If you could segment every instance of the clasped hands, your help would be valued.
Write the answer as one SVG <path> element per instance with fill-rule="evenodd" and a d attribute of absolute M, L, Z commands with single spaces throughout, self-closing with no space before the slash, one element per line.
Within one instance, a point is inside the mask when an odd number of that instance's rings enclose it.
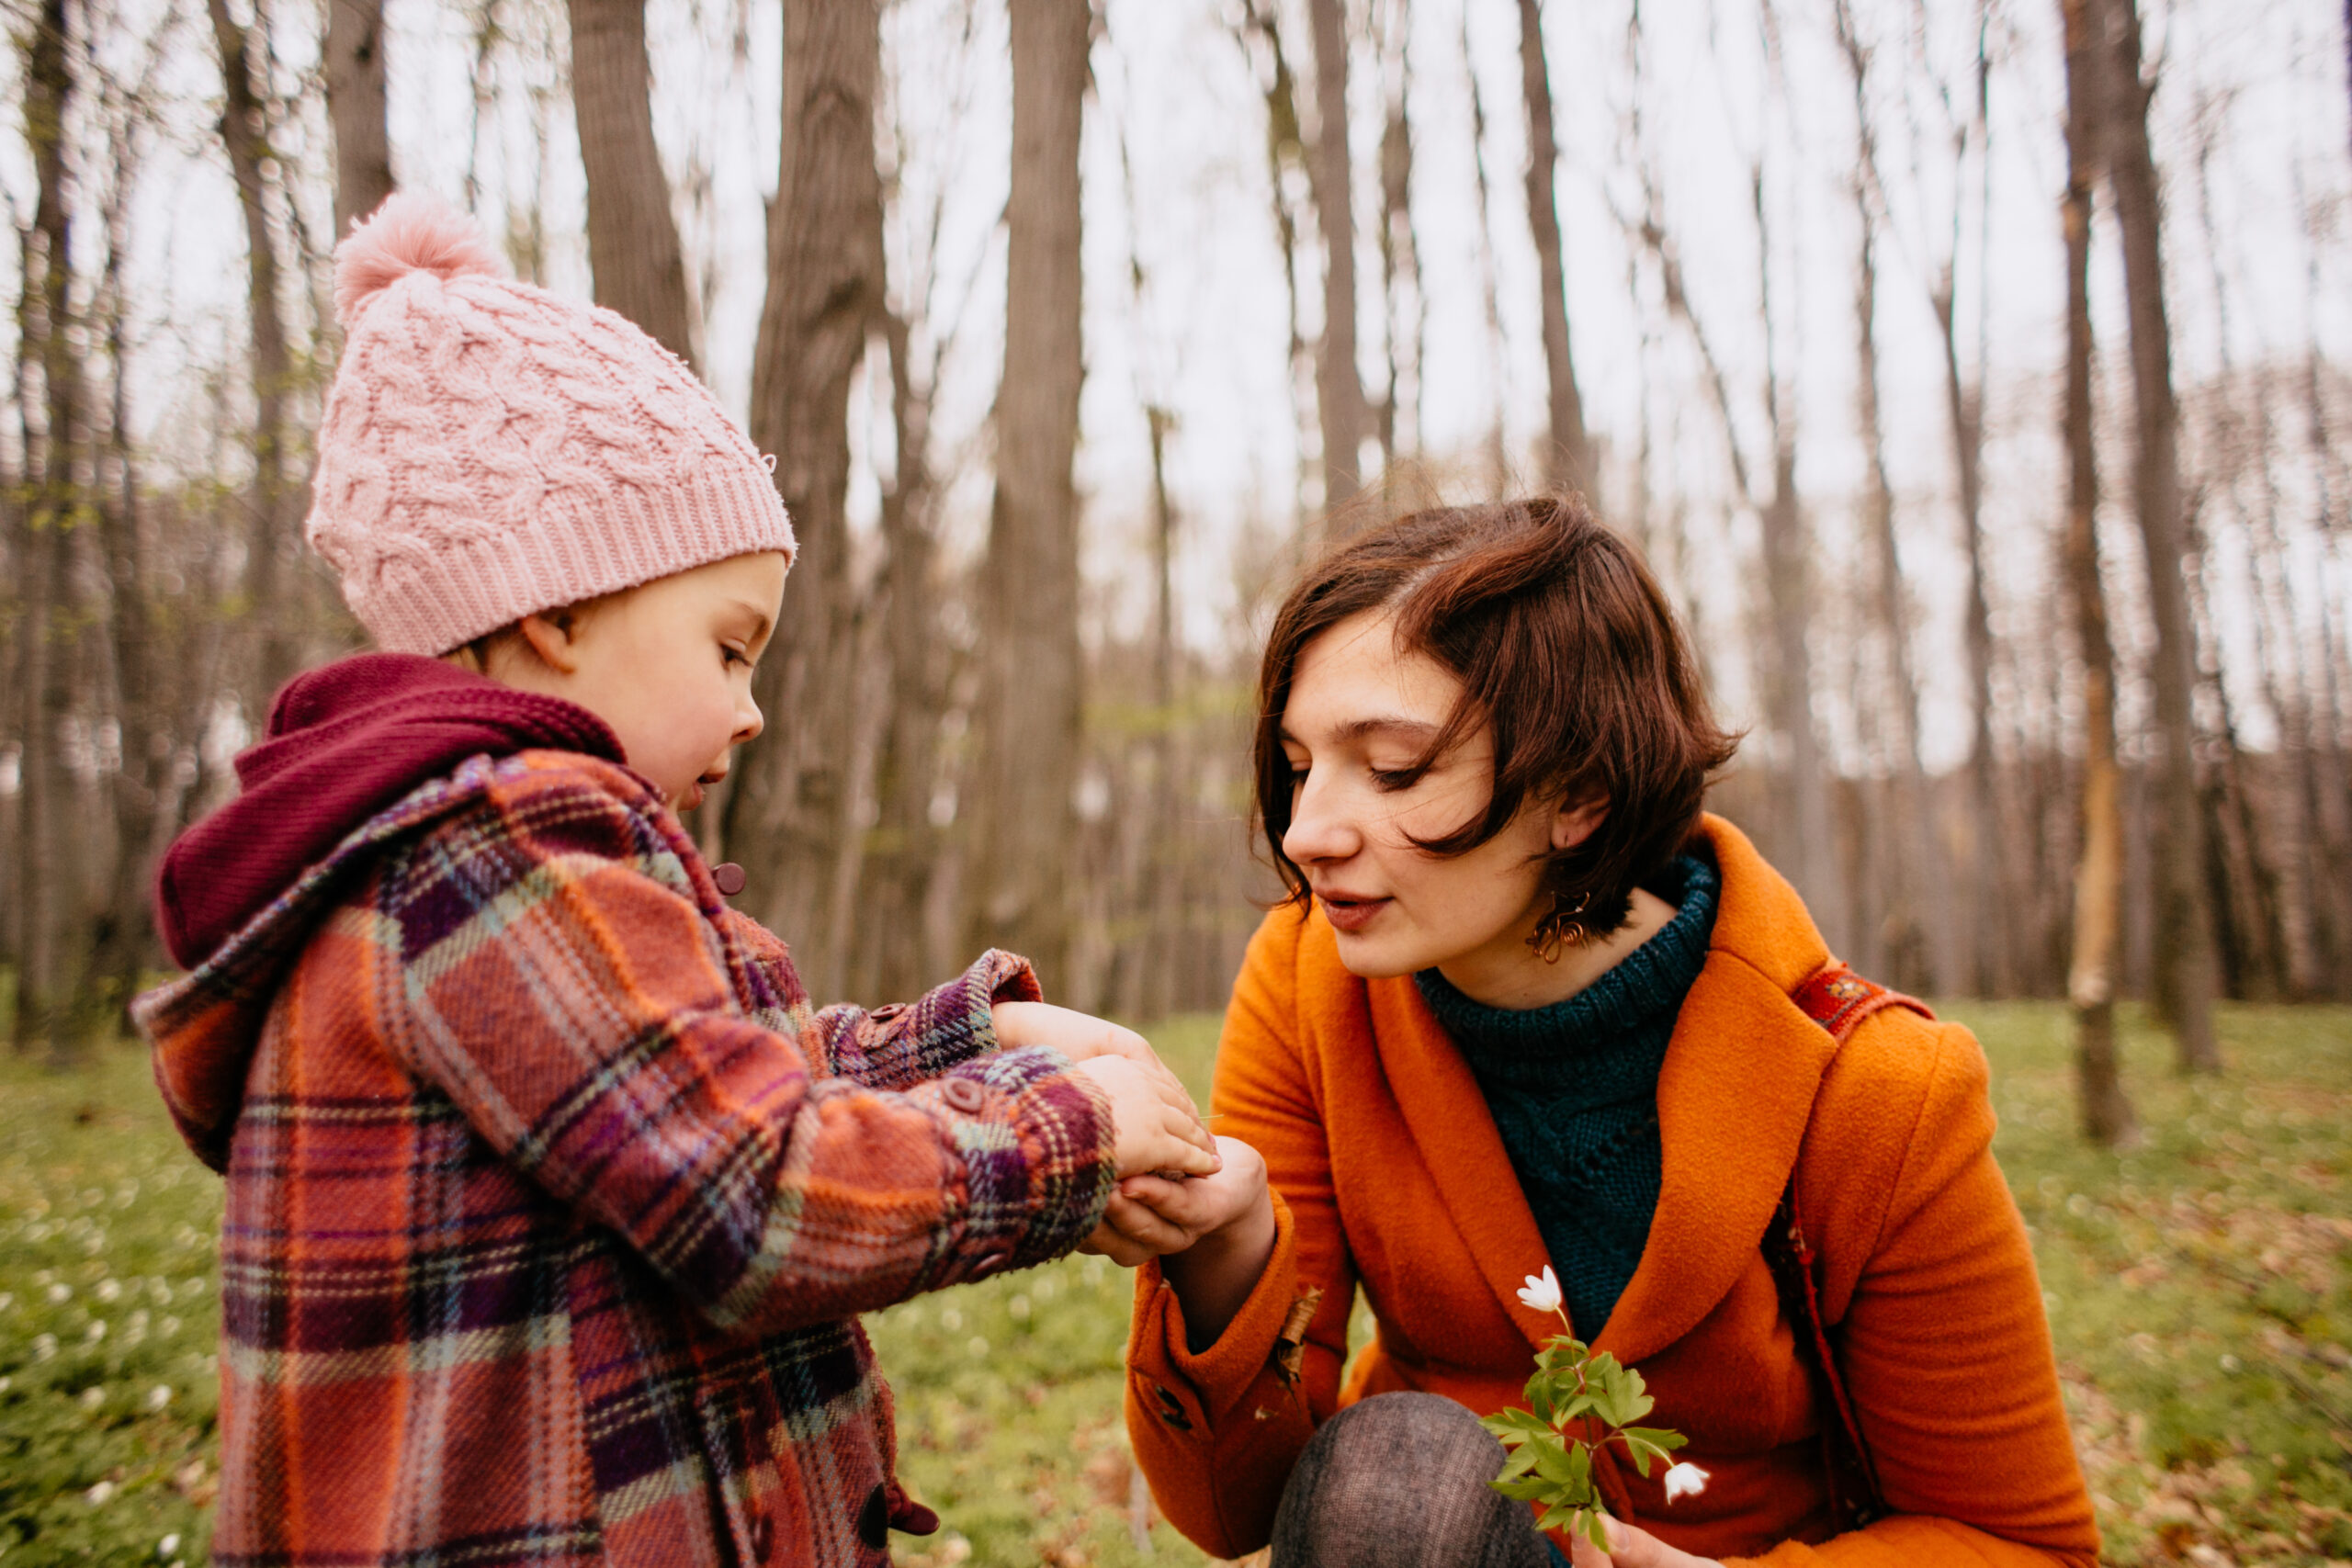
<path fill-rule="evenodd" d="M 1204 1238 L 1247 1222 L 1268 1207 L 1265 1165 L 1254 1148 L 1236 1139 L 1212 1136 L 1188 1092 L 1139 1033 L 1083 1013 L 1036 1002 L 999 1002 L 990 1010 L 999 1041 L 1005 1048 L 1046 1045 L 1067 1055 L 1110 1098 L 1115 1131 L 1114 1157 L 1119 1181 L 1102 1223 L 1080 1247 L 1126 1267 L 1191 1248 Z"/>

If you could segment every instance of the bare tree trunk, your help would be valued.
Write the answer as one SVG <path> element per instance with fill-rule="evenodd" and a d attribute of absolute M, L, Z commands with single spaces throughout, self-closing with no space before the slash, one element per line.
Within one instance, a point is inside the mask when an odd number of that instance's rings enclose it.
<path fill-rule="evenodd" d="M 67 852 L 76 785 L 59 742 L 74 698 L 67 647 L 79 618 L 71 573 L 72 533 L 76 525 L 75 458 L 81 369 L 71 324 L 73 204 L 64 124 L 75 85 L 71 26 L 64 0 L 43 0 L 22 40 L 25 135 L 36 174 L 36 208 L 23 254 L 20 356 L 38 370 L 42 417 L 37 429 L 30 418 L 32 397 L 24 394 L 26 478 L 34 489 L 28 504 L 22 639 L 21 836 L 24 848 L 19 899 L 23 948 L 13 1027 L 18 1049 L 45 1043 L 52 1060 L 68 1061 L 77 1051 L 73 1008 L 84 958 L 77 882 Z"/>
<path fill-rule="evenodd" d="M 2122 839 L 2116 758 L 2114 662 L 2098 556 L 2096 516 L 2098 498 L 2093 402 L 2093 345 L 2087 279 L 2093 189 L 2100 169 L 2101 70 L 2088 13 L 2101 0 L 2061 0 L 2066 39 L 2069 175 L 2063 213 L 2067 255 L 2067 367 L 2064 423 L 2070 473 L 2064 558 L 2084 671 L 2085 759 L 2081 857 L 2075 872 L 2075 905 L 2068 994 L 2075 1012 L 2079 1111 L 2086 1137 L 2104 1146 L 2127 1142 L 2136 1136 L 2136 1118 L 2120 1085 L 2114 1021 L 2114 976 L 2121 900 Z"/>
<path fill-rule="evenodd" d="M 300 645 L 295 612 L 298 595 L 287 592 L 292 541 L 287 409 L 293 370 L 279 300 L 279 266 L 267 213 L 266 161 L 271 158 L 269 121 L 254 83 L 248 32 L 231 17 L 226 0 L 207 0 L 225 94 L 220 126 L 243 212 L 248 256 L 247 298 L 255 414 L 254 439 L 255 472 L 248 550 L 248 610 L 259 638 L 254 702 L 258 708 L 293 671 Z"/>
<path fill-rule="evenodd" d="M 387 123 L 382 0 L 327 0 L 324 70 L 326 99 L 335 143 L 335 232 L 338 239 L 378 207 L 393 190 Z"/>
<path fill-rule="evenodd" d="M 1410 95 L 1409 4 L 1396 0 L 1384 42 L 1394 67 L 1383 64 L 1388 107 L 1380 153 L 1382 211 L 1380 240 L 1385 315 L 1386 388 L 1379 411 L 1379 437 L 1385 461 L 1394 463 L 1402 453 L 1419 450 L 1421 427 L 1421 372 L 1428 306 L 1421 284 L 1420 256 L 1410 206 L 1415 145 L 1408 111 Z"/>
<path fill-rule="evenodd" d="M 910 360 L 910 333 L 905 321 L 893 316 L 885 323 L 891 356 L 897 461 L 896 477 L 882 497 L 881 524 L 886 547 L 884 626 L 891 676 L 888 727 L 875 777 L 879 849 L 868 872 L 867 917 L 884 937 L 860 973 L 869 987 L 861 993 L 890 998 L 912 995 L 931 978 L 919 940 L 940 848 L 930 811 L 939 772 L 939 728 L 945 702 L 944 648 L 936 629 L 935 541 L 932 530 L 933 485 L 927 461 L 930 390 L 917 386 Z"/>
<path fill-rule="evenodd" d="M 1562 239 L 1556 207 L 1555 124 L 1539 0 L 1518 0 L 1523 93 L 1528 135 L 1527 204 L 1537 254 L 1543 344 L 1547 371 L 1549 432 L 1544 456 L 1544 482 L 1555 488 L 1591 489 L 1596 479 L 1571 354 L 1569 326 L 1566 308 Z"/>
<path fill-rule="evenodd" d="M 1767 345 L 1766 405 L 1773 446 L 1773 488 L 1769 501 L 1759 509 L 1770 629 L 1771 667 L 1768 686 L 1772 724 L 1788 750 L 1779 816 L 1793 850 L 1793 878 L 1833 951 L 1849 950 L 1852 941 L 1843 874 L 1830 818 L 1829 783 L 1812 710 L 1813 675 L 1807 634 L 1811 622 L 1811 543 L 1795 483 L 1796 432 L 1782 395 L 1770 292 L 1770 247 L 1760 166 L 1751 171 L 1751 198 L 1758 242 L 1758 289 Z"/>
<path fill-rule="evenodd" d="M 2201 830 L 2195 776 L 2193 694 L 2197 664 L 2184 574 L 2188 551 L 2177 459 L 2177 410 L 2172 385 L 2168 321 L 2162 269 L 2160 195 L 2147 134 L 2147 111 L 2153 89 L 2142 80 L 2138 0 L 2102 0 L 2108 175 L 2121 232 L 2137 418 L 2136 501 L 2148 572 L 2151 614 L 2157 637 L 2152 672 L 2163 759 L 2155 848 L 2158 864 L 2157 999 L 2176 1035 L 2177 1066 L 2185 1072 L 2217 1072 L 2222 1066 L 2211 1014 L 2214 986 L 2211 921 L 2203 889 Z"/>
<path fill-rule="evenodd" d="M 1317 360 L 1317 384 L 1321 433 L 1325 509 L 1340 506 L 1363 486 L 1361 448 L 1373 425 L 1357 361 L 1357 298 L 1348 103 L 1349 59 L 1343 0 L 1307 0 L 1315 57 L 1315 99 L 1317 125 L 1308 163 L 1309 183 L 1325 254 L 1324 328 Z"/>
<path fill-rule="evenodd" d="M 846 412 L 853 377 L 887 308 L 880 182 L 876 161 L 875 107 L 879 68 L 879 7 L 875 0 L 791 0 L 784 16 L 783 175 L 770 220 L 767 290 L 755 363 L 750 433 L 760 448 L 779 454 L 775 482 L 793 518 L 799 548 L 780 626 L 757 675 L 756 694 L 771 724 L 743 752 L 724 814 L 724 852 L 744 864 L 761 917 L 825 961 L 808 977 L 829 995 L 845 934 L 824 929 L 840 846 L 858 832 L 851 770 L 860 592 L 853 573 L 845 510 L 851 461 Z"/>
<path fill-rule="evenodd" d="M 2008 996 L 2018 988 L 2010 941 L 2009 897 L 1992 724 L 1993 637 L 1985 585 L 1983 504 L 1984 384 L 1985 376 L 1985 314 L 1980 308 L 1974 385 L 1963 382 L 1955 306 L 1962 207 L 1957 195 L 1969 137 L 1977 139 L 1984 183 L 1980 196 L 1981 235 L 1990 234 L 1989 65 L 1985 16 L 1980 11 L 1974 118 L 1955 137 L 1953 226 L 1949 257 L 1929 289 L 1943 354 L 1947 411 L 1952 443 L 1967 578 L 1963 629 L 1972 712 L 1972 741 L 1965 784 L 1973 874 L 1968 878 L 1967 956 L 1960 984 L 1974 995 Z M 1980 288 L 1989 276 L 1989 265 L 1979 265 Z"/>
<path fill-rule="evenodd" d="M 1501 318 L 1500 289 L 1493 242 L 1492 200 L 1486 158 L 1487 117 L 1483 94 L 1472 51 L 1465 8 L 1461 34 L 1463 63 L 1469 82 L 1473 135 L 1472 153 L 1477 229 L 1476 246 L 1490 371 L 1491 418 L 1484 443 L 1488 493 L 1499 496 L 1513 486 L 1505 425 L 1507 411 L 1508 353 Z"/>
<path fill-rule="evenodd" d="M 1012 947 L 1032 958 L 1049 987 L 1069 981 L 1069 928 L 1066 868 L 1074 829 L 1073 798 L 1081 732 L 1077 501 L 1072 472 L 1082 373 L 1080 152 L 1091 17 L 1087 0 L 1011 0 L 1013 118 L 1005 358 L 996 412 L 997 481 L 983 581 L 986 650 L 975 848 L 967 875 L 967 926 L 975 941 Z"/>
<path fill-rule="evenodd" d="M 1900 561 L 1893 489 L 1886 466 L 1876 315 L 1879 211 L 1883 199 L 1874 123 L 1868 96 L 1871 53 L 1860 37 L 1849 0 L 1837 0 L 1833 14 L 1838 43 L 1847 63 L 1857 120 L 1856 167 L 1851 185 L 1859 233 L 1855 300 L 1858 357 L 1857 413 L 1866 457 L 1863 510 L 1875 563 L 1877 615 L 1886 660 L 1883 714 L 1895 721 L 1896 733 L 1889 745 L 1894 818 L 1889 883 L 1892 899 L 1878 924 L 1893 983 L 1908 989 L 1948 989 L 1952 978 L 1946 922 L 1930 919 L 1926 890 L 1946 886 L 1929 819 L 1929 807 L 1919 748 L 1918 694 L 1907 636 L 1912 621 Z"/>
<path fill-rule="evenodd" d="M 1298 224 L 1285 187 L 1289 170 L 1306 164 L 1295 75 L 1290 67 L 1276 13 L 1270 0 L 1244 0 L 1244 17 L 1237 29 L 1245 42 L 1253 35 L 1265 45 L 1271 63 L 1263 97 L 1267 117 L 1268 187 L 1286 288 L 1288 341 L 1286 389 L 1291 396 L 1295 434 L 1302 455 L 1307 446 L 1304 389 L 1307 377 L 1308 350 L 1300 327 L 1302 297 L 1298 263 Z M 1303 458 L 1299 484 L 1304 487 Z"/>
<path fill-rule="evenodd" d="M 651 122 L 650 67 L 644 31 L 644 0 L 570 0 L 574 111 L 587 179 L 587 226 L 595 301 L 628 317 L 690 366 L 698 363 L 683 253 Z M 840 25 L 854 27 L 870 8 L 853 0 L 838 8 Z M 800 155 L 788 132 L 785 143 L 788 159 Z M 792 47 L 786 46 L 787 73 L 791 70 Z"/>

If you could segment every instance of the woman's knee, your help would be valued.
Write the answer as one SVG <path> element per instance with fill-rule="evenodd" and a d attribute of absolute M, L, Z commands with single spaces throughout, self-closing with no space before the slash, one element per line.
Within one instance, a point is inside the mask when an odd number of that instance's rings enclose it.
<path fill-rule="evenodd" d="M 1278 1565 L 1404 1563 L 1505 1565 L 1546 1563 L 1551 1556 L 1525 1510 L 1487 1486 L 1501 1469 L 1505 1451 L 1466 1407 L 1440 1395 L 1408 1392 L 1376 1395 L 1349 1407 L 1324 1424 L 1303 1452 L 1285 1489 L 1274 1529 L 1274 1562 Z"/>

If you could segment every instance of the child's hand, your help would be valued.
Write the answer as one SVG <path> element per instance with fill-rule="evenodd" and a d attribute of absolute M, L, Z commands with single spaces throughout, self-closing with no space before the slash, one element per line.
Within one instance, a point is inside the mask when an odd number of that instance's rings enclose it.
<path fill-rule="evenodd" d="M 1261 1214 L 1271 1220 L 1267 1171 L 1263 1158 L 1252 1145 L 1233 1137 L 1216 1138 L 1224 1168 L 1214 1175 L 1181 1180 L 1146 1174 L 1124 1179 L 1106 1209 L 1104 1221 L 1080 1249 L 1103 1254 L 1124 1267 L 1135 1267 L 1148 1258 L 1184 1253 L 1206 1238 L 1248 1231 Z"/>
<path fill-rule="evenodd" d="M 991 1005 L 992 1021 L 1001 1046 L 1009 1049 L 1029 1046 L 1050 1046 L 1076 1063 L 1112 1057 L 1130 1061 L 1154 1074 L 1183 1099 L 1184 1109 L 1197 1120 L 1197 1108 L 1186 1090 L 1141 1034 L 1083 1012 L 1038 1002 L 1001 1002 Z"/>
<path fill-rule="evenodd" d="M 1206 1176 L 1221 1168 L 1216 1142 L 1202 1124 L 1187 1094 L 1165 1067 L 1142 1066 L 1122 1055 L 1102 1055 L 1077 1064 L 1074 1070 L 1092 1077 L 1111 1099 L 1114 1133 L 1114 1156 L 1117 1174 L 1123 1178 L 1151 1172 L 1170 1171 L 1188 1176 Z"/>

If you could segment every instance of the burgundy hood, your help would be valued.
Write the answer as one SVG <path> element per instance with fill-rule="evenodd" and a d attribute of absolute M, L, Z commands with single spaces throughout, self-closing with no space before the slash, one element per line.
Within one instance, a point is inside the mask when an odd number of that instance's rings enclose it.
<path fill-rule="evenodd" d="M 605 721 L 577 704 L 506 686 L 432 659 L 395 652 L 349 658 L 289 681 L 271 705 L 265 740 L 235 758 L 242 794 L 178 837 L 163 860 L 155 889 L 156 923 L 172 960 L 186 969 L 198 967 L 350 833 L 426 782 L 446 775 L 468 757 L 542 749 L 572 750 L 627 764 L 621 743 Z"/>

